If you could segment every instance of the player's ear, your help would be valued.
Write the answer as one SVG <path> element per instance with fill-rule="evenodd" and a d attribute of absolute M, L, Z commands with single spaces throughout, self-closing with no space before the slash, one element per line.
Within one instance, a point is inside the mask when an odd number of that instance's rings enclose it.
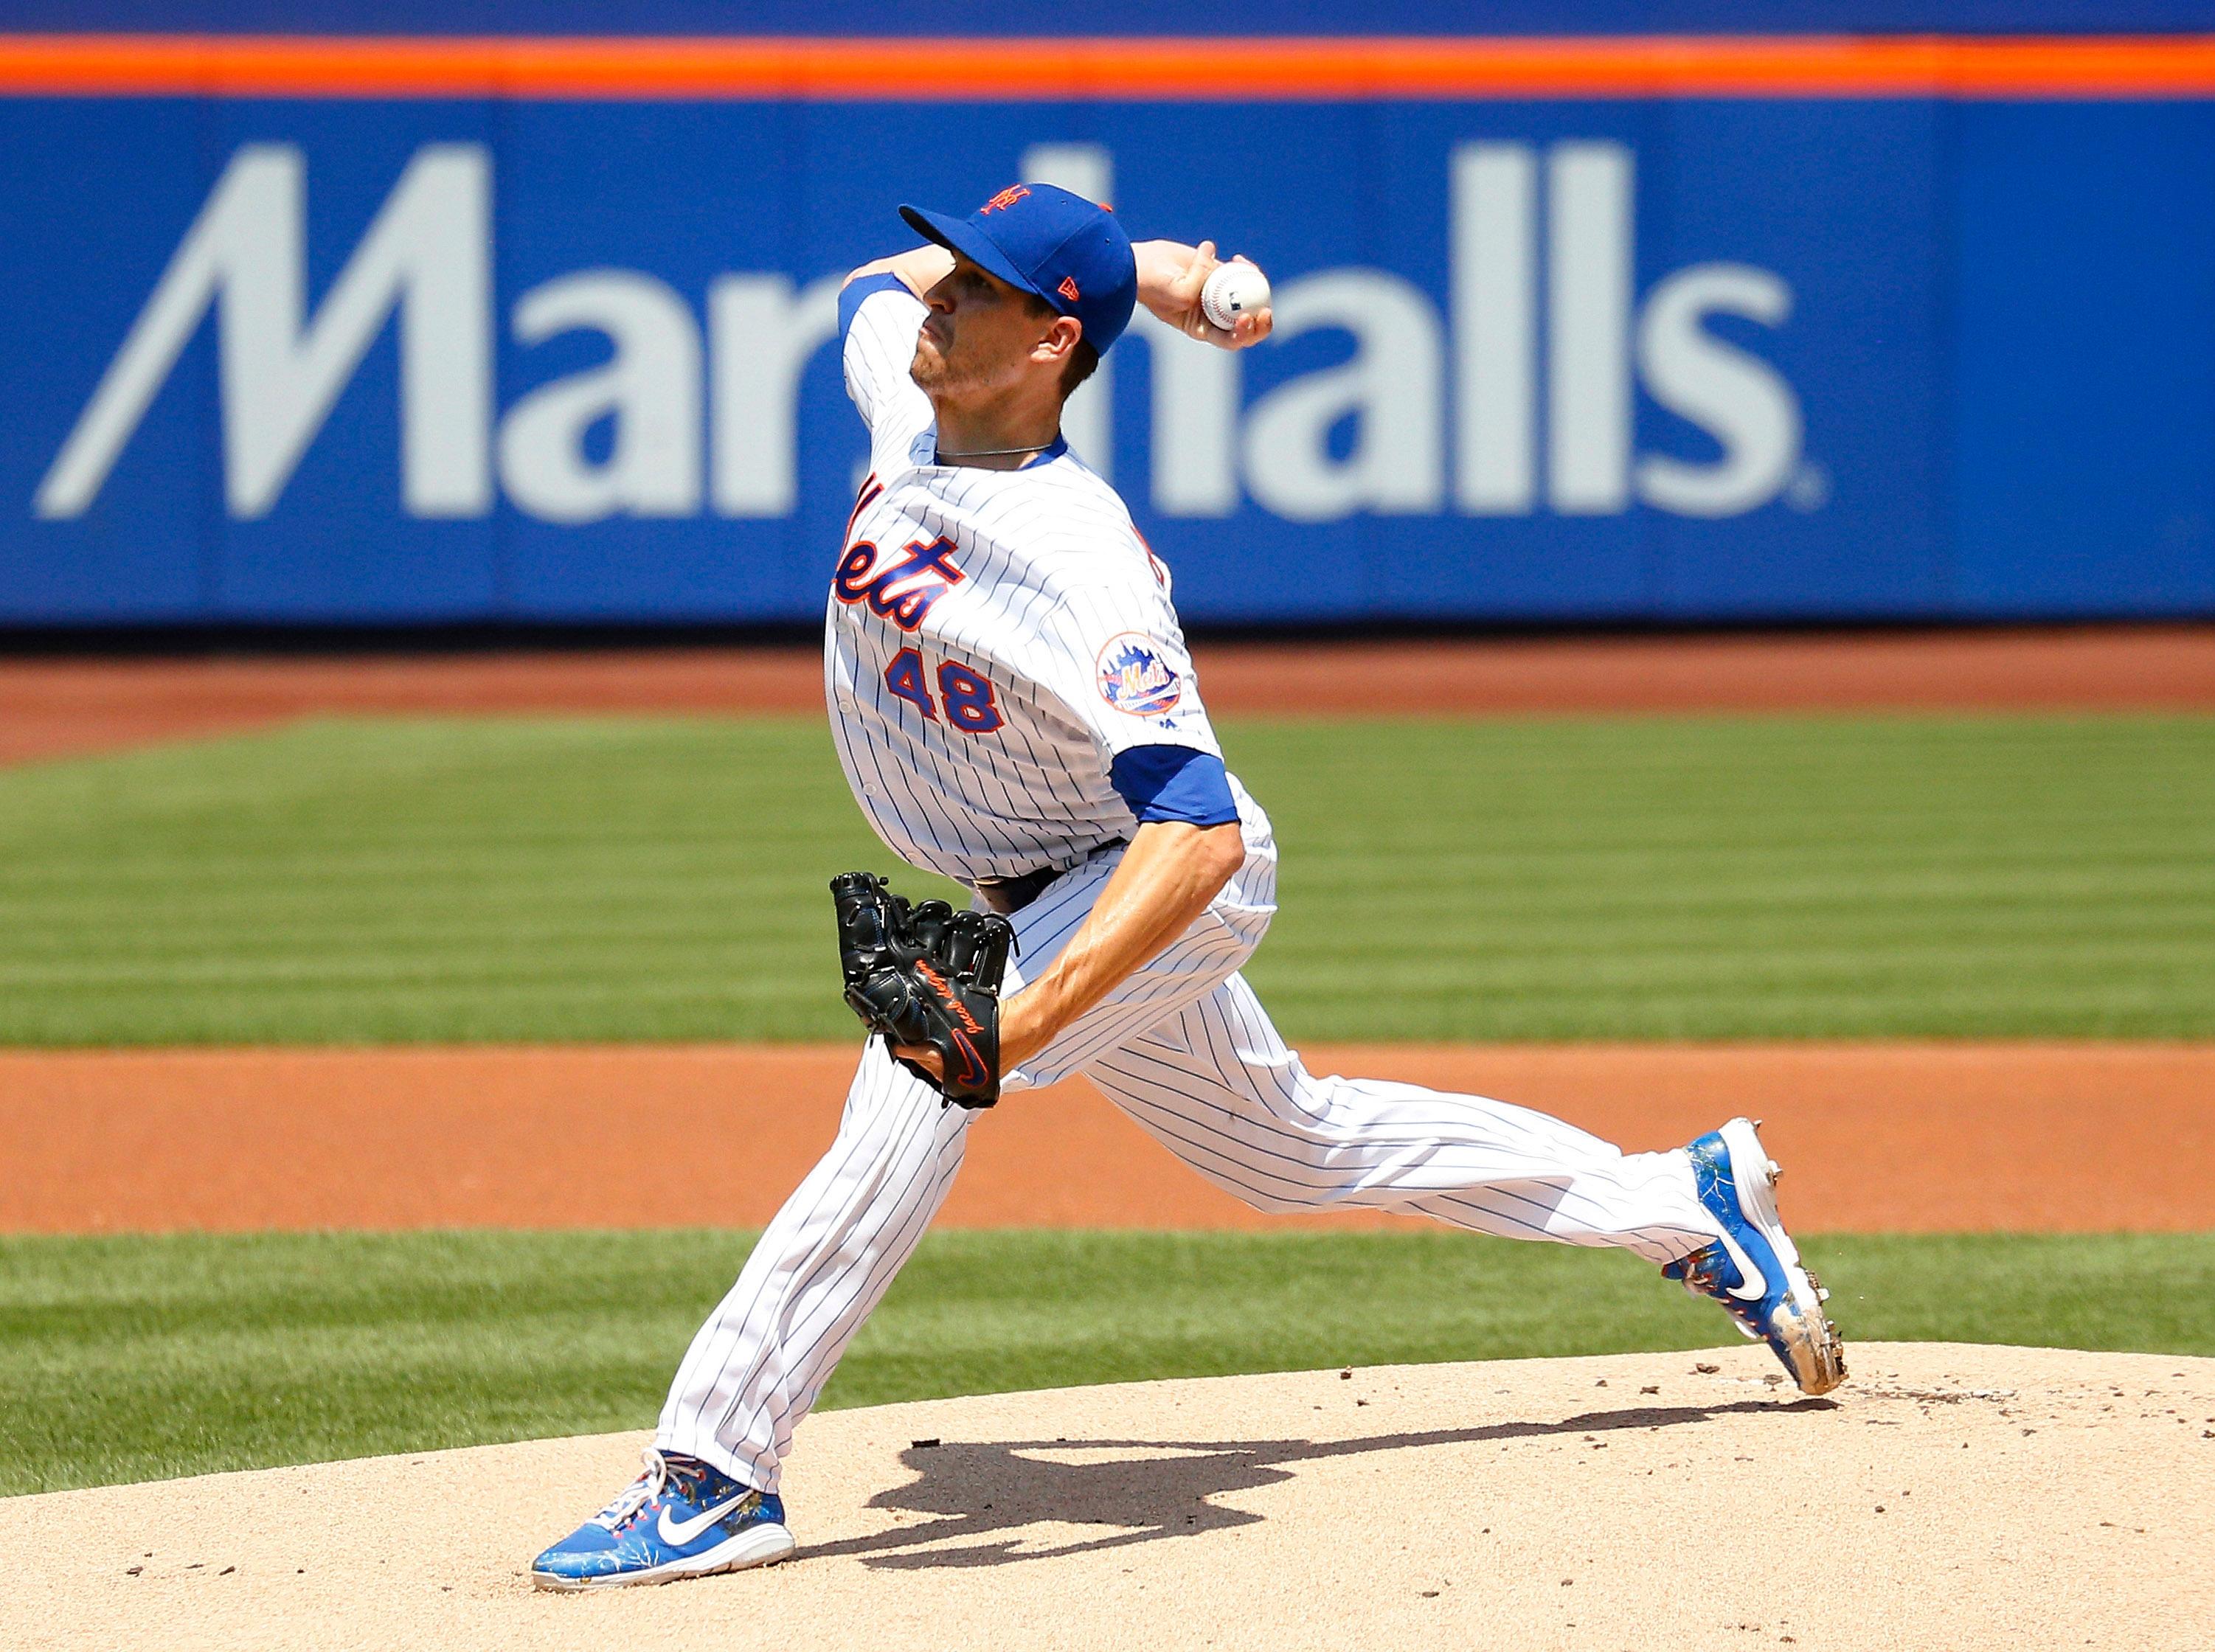
<path fill-rule="evenodd" d="M 1033 350 L 1033 360 L 1064 367 L 1071 359 L 1082 336 L 1082 323 L 1075 318 L 1056 315 Z"/>

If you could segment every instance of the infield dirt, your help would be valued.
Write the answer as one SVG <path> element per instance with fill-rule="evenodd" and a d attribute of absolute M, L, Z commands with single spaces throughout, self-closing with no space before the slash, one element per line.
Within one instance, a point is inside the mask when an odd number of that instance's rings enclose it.
<path fill-rule="evenodd" d="M 0 1052 L 0 1126 L 12 1172 L 0 1180 L 0 1231 L 89 1232 L 202 1229 L 752 1225 L 765 1222 L 831 1139 L 856 1054 L 852 1046 L 739 1046 Z M 1308 1047 L 1313 1070 L 1390 1078 L 1531 1104 L 1635 1149 L 1674 1146 L 1739 1112 L 1765 1118 L 1765 1139 L 1790 1173 L 1785 1193 L 1795 1227 L 1810 1231 L 2158 1231 L 2215 1226 L 2215 1044 L 2013 1044 Z M 1081 1080 L 1005 1100 L 972 1129 L 967 1160 L 939 1221 L 944 1225 L 1189 1228 L 1282 1226 L 1200 1180 Z M 1427 1226 L 1417 1219 L 1348 1212 L 1306 1225 Z M 681 1143 L 687 1175 L 670 1176 L 670 1143 Z"/>
<path fill-rule="evenodd" d="M 1854 1350 L 1854 1379 L 1825 1400 L 1797 1397 L 1762 1349 L 1335 1371 L 1034 1392 L 827 1413 L 803 1422 L 783 1487 L 802 1551 L 776 1569 L 580 1597 L 533 1592 L 529 1557 L 591 1513 L 635 1471 L 643 1434 L 605 1435 L 62 1493 L 0 1502 L 10 1587 L 0 1594 L 0 1644 L 27 1649 L 561 1649 L 1105 1647 L 1631 1649 L 1648 1652 L 1794 1645 L 1829 1652 L 1881 1649 L 2181 1649 L 2215 1634 L 2215 1498 L 2179 1494 L 2215 1475 L 2215 1360 L 1944 1344 L 1873 1344 Z"/>

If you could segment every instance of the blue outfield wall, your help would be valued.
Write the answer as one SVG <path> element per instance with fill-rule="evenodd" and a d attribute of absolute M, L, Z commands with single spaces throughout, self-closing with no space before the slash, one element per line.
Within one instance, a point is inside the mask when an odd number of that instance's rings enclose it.
<path fill-rule="evenodd" d="M 1270 270 L 1279 337 L 1238 359 L 1135 329 L 1071 418 L 1073 443 L 1121 488 L 1197 622 L 1416 618 L 1519 623 L 2215 614 L 2215 105 L 2203 102 L 1690 100 L 1256 104 L 405 101 L 156 98 L 0 99 L 1 348 L 11 439 L 0 451 L 0 623 L 808 621 L 817 617 L 864 445 L 828 341 L 837 276 L 909 243 L 893 211 L 904 200 L 966 209 L 1026 171 L 1110 198 L 1135 236 L 1212 236 Z"/>

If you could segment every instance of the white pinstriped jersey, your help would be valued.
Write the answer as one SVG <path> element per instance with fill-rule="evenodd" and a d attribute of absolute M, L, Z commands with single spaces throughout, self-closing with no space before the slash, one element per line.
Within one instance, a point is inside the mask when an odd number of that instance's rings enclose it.
<path fill-rule="evenodd" d="M 870 465 L 834 573 L 826 621 L 826 695 L 835 741 L 854 795 L 881 839 L 904 860 L 966 882 L 1077 864 L 1093 848 L 1133 833 L 1137 817 L 1110 781 L 1115 757 L 1136 746 L 1176 746 L 1220 757 L 1170 599 L 1167 571 L 1150 553 L 1114 490 L 1063 447 L 1013 472 L 936 464 L 933 408 L 909 374 L 924 304 L 892 282 L 862 299 L 844 341 L 846 387 L 871 431 Z M 1232 794 L 1247 820 L 1260 814 L 1234 780 Z"/>
<path fill-rule="evenodd" d="M 1016 990 L 1053 964 L 1093 912 L 1121 856 L 1084 852 L 1136 828 L 1110 771 L 1120 752 L 1134 792 L 1161 798 L 1128 770 L 1167 770 L 1171 761 L 1141 748 L 1176 745 L 1217 755 L 1166 589 L 1113 490 L 1065 453 L 1011 473 L 936 466 L 931 408 L 907 372 L 923 309 L 905 291 L 848 289 L 847 384 L 872 430 L 872 473 L 850 522 L 830 604 L 826 664 L 831 724 L 854 793 L 886 843 L 906 859 L 970 881 L 1051 867 L 1072 869 L 1015 913 Z M 1016 1089 L 1082 1071 L 1142 1129 L 1218 1187 L 1261 1210 L 1375 1208 L 1421 1213 L 1473 1231 L 1631 1249 L 1659 1265 L 1689 1257 L 1721 1236 L 1683 1151 L 1629 1155 L 1562 1121 L 1502 1102 L 1387 1081 L 1312 1075 L 1282 1040 L 1240 971 L 1274 913 L 1276 853 L 1265 821 L 1233 781 L 1246 860 L 1191 926 L 1009 1076 Z M 773 1493 L 794 1436 L 846 1347 L 918 1243 L 958 1173 L 978 1111 L 954 1106 L 874 1037 L 867 1041 L 835 1143 L 775 1218 L 681 1364 L 655 1434 L 662 1450 L 700 1458 L 748 1485 Z M 1221 799 L 1211 792 L 1200 807 L 1219 820 Z"/>

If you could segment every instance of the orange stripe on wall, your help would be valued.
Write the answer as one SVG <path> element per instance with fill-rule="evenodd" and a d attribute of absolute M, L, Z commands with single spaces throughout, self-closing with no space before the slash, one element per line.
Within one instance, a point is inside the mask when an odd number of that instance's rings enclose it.
<path fill-rule="evenodd" d="M 385 38 L 21 34 L 0 36 L 0 95 L 387 98 L 1000 100 L 1114 98 L 1187 101 L 1708 97 L 2111 99 L 2215 97 L 2215 36 L 2061 38 L 1637 37 L 1552 39 L 882 40 L 600 38 Z"/>

